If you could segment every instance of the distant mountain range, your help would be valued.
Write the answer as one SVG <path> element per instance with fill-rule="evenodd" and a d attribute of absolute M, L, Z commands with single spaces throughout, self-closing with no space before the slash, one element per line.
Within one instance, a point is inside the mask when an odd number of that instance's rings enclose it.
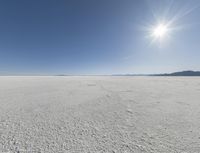
<path fill-rule="evenodd" d="M 160 74 L 154 74 L 150 76 L 200 76 L 200 71 L 183 71 L 179 72 L 170 73 Z"/>
<path fill-rule="evenodd" d="M 158 74 L 118 74 L 112 76 L 200 76 L 200 71 L 194 71 L 188 70 L 190 71 L 183 71 L 170 73 Z"/>
<path fill-rule="evenodd" d="M 187 71 L 183 71 L 170 73 L 156 74 L 113 74 L 112 76 L 200 76 L 200 71 L 193 71 L 189 70 Z M 77 76 L 75 75 L 68 75 L 64 74 L 60 74 L 55 76 Z M 97 76 L 95 75 L 78 75 L 81 76 Z M 109 76 L 111 75 L 98 75 L 101 76 Z"/>

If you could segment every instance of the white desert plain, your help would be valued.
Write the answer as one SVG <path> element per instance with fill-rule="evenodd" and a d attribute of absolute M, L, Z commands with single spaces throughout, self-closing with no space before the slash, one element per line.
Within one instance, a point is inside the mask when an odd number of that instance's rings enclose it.
<path fill-rule="evenodd" d="M 0 152 L 5 153 L 200 153 L 200 77 L 145 77 L 111 76 L 24 76 L 20 76 L 0 76 Z"/>

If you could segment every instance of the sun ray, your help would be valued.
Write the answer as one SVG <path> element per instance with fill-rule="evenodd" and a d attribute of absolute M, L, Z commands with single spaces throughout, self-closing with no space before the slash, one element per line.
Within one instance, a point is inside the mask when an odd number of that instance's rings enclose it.
<path fill-rule="evenodd" d="M 149 5 L 152 17 L 152 20 L 149 20 L 148 24 L 146 21 L 143 25 L 142 27 L 140 24 L 140 28 L 144 31 L 146 32 L 145 38 L 149 39 L 147 40 L 149 41 L 150 39 L 150 44 L 157 43 L 162 46 L 165 44 L 167 44 L 173 40 L 172 36 L 174 36 L 175 32 L 183 30 L 188 28 L 194 25 L 195 24 L 196 25 L 197 23 L 190 23 L 184 24 L 179 21 L 181 20 L 194 11 L 200 7 L 200 3 L 196 3 L 198 4 L 194 6 L 189 5 L 189 1 L 187 4 L 176 10 L 174 10 L 173 6 L 175 2 L 175 0 L 169 0 L 167 3 L 163 2 L 162 3 L 162 4 L 166 4 L 165 7 L 160 7 L 162 6 L 159 3 L 158 6 L 160 6 L 158 9 L 155 9 L 155 5 L 152 5 L 155 3 L 150 2 L 148 3 Z"/>

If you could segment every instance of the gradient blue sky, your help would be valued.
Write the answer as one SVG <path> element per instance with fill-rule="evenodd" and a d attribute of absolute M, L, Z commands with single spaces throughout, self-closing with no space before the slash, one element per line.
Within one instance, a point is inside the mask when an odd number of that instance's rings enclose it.
<path fill-rule="evenodd" d="M 110 74 L 133 73 L 159 73 L 183 70 L 200 70 L 200 0 L 0 0 L 0 74 L 39 74 L 43 75 L 54 74 Z M 170 32 L 170 37 L 161 43 L 157 41 L 152 42 L 152 38 L 148 36 L 149 32 L 147 29 L 161 20 L 167 22 L 173 20 L 171 28 L 175 29 Z"/>

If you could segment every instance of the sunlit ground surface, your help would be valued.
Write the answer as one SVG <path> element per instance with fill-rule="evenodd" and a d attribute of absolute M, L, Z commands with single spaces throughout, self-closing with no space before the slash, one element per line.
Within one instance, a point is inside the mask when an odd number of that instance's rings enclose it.
<path fill-rule="evenodd" d="M 168 153 L 200 153 L 200 77 L 55 77 L 51 77 L 0 77 L 0 152 L 44 152 L 50 152 L 85 153 Z"/>

